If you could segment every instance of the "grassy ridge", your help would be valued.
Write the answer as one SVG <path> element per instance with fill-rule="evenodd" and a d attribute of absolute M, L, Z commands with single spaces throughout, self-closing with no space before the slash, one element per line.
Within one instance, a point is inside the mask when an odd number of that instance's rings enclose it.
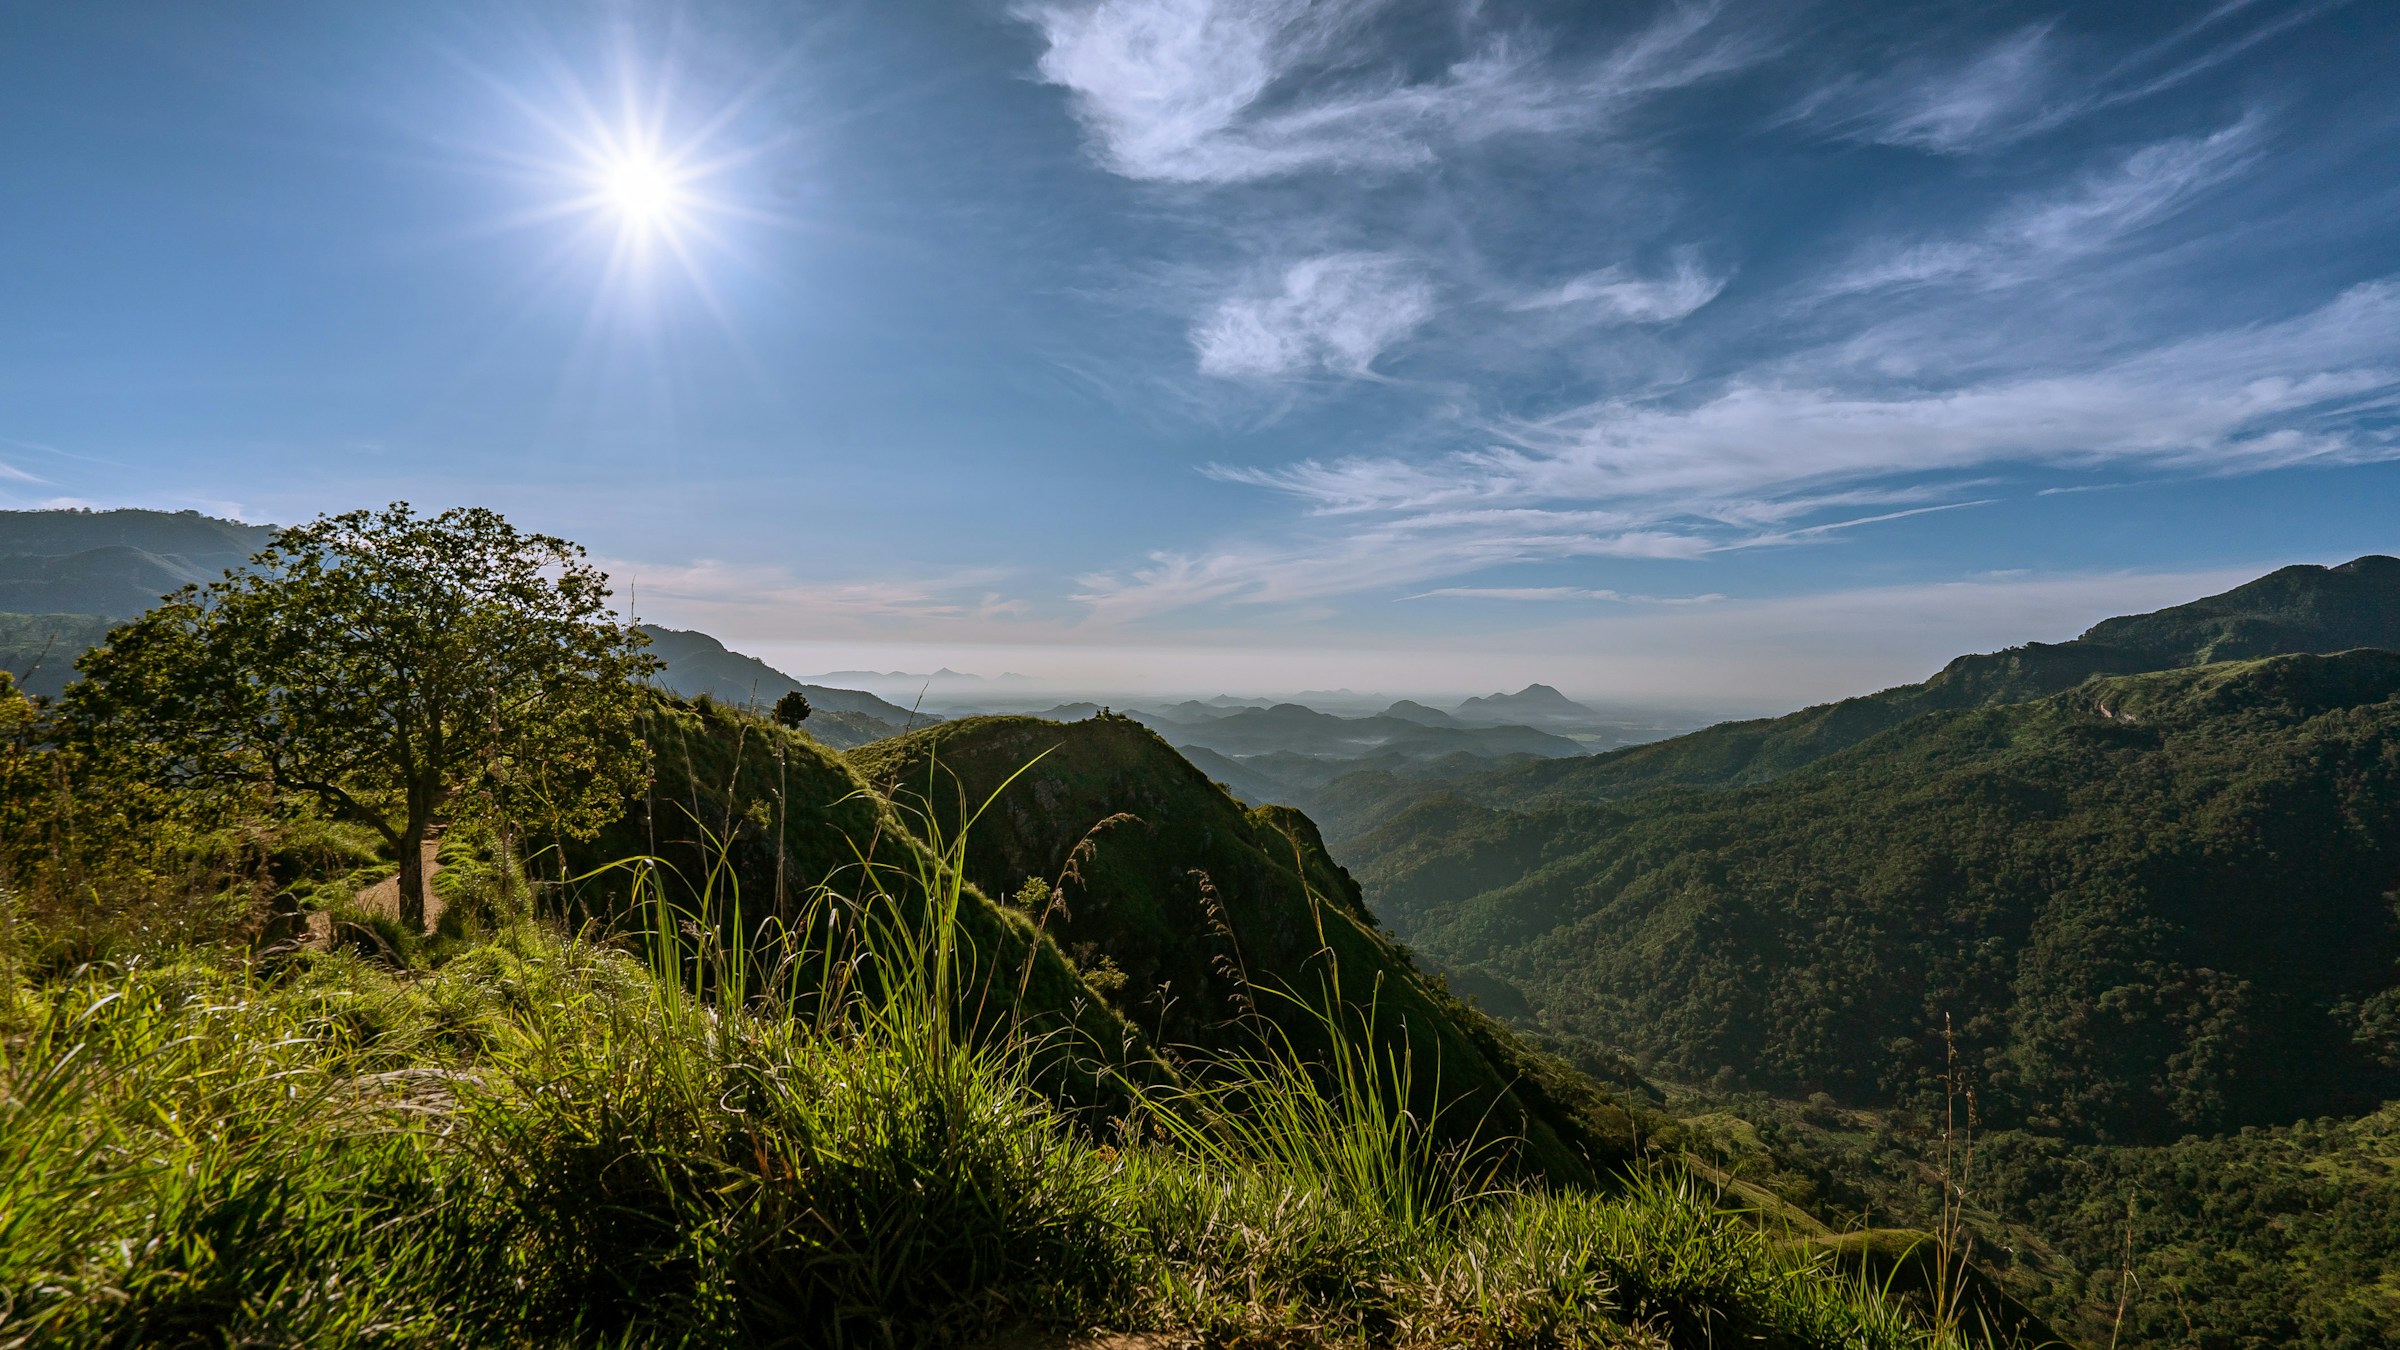
<path fill-rule="evenodd" d="M 922 803 L 945 830 L 955 830 L 968 805 L 992 800 L 966 837 L 967 870 L 986 893 L 1017 894 L 1033 881 L 1043 928 L 1088 969 L 1109 972 L 1108 1002 L 1159 1046 L 1219 1050 L 1253 1044 L 1260 1019 L 1310 1055 L 1331 1050 L 1318 1011 L 1333 983 L 1353 1005 L 1373 1004 L 1378 1038 L 1404 1048 L 1416 1065 L 1419 1111 L 1440 1111 L 1447 1128 L 1518 1136 L 1529 1166 L 1559 1180 L 1597 1181 L 1637 1152 L 1637 1121 L 1622 1105 L 1421 975 L 1405 952 L 1376 929 L 1351 878 L 1331 862 L 1311 821 L 1286 807 L 1245 810 L 1146 727 L 1121 717 L 1062 724 L 1027 718 L 977 718 L 928 729 L 853 752 L 852 763 L 885 789 Z"/>
<path fill-rule="evenodd" d="M 648 924 L 637 889 L 646 880 L 686 913 L 708 909 L 721 940 L 738 947 L 821 906 L 825 894 L 878 894 L 911 916 L 933 901 L 927 822 L 897 811 L 840 756 L 809 735 L 714 701 L 659 701 L 644 716 L 644 734 L 653 749 L 654 780 L 623 818 L 590 841 L 561 841 L 549 855 L 574 917 L 637 930 Z M 1054 1087 L 1093 1107 L 1120 1104 L 1115 1075 L 1172 1076 L 1155 1061 L 1145 1036 L 1088 987 L 1057 945 L 1016 909 L 993 902 L 968 878 L 948 913 L 959 930 L 963 978 L 985 1027 L 1056 1037 L 1060 1052 L 1044 1061 Z M 656 859 L 653 871 L 610 866 L 612 861 L 638 857 Z M 705 895 L 739 896 L 740 904 L 703 904 Z"/>
<path fill-rule="evenodd" d="M 117 964 L 49 974 L 9 955 L 0 1060 L 0 1343 L 56 1345 L 917 1345 L 977 1339 L 1007 1327 L 1173 1328 L 1221 1345 L 1564 1345 L 1913 1347 L 1957 1344 L 1808 1246 L 1779 1242 L 1690 1182 L 1656 1173 L 1613 1198 L 1511 1186 L 1459 1187 L 1457 1170 L 1413 1170 L 1390 1103 L 1326 1093 L 1293 1061 L 1229 1088 L 1257 1112 L 1238 1130 L 1155 1093 L 1110 1133 L 1061 1112 L 1038 1072 L 1039 1045 L 973 1035 L 945 999 L 959 990 L 956 851 L 928 850 L 919 902 L 872 909 L 853 936 L 793 939 L 891 977 L 853 983 L 841 997 L 727 996 L 758 953 L 685 926 L 662 891 L 633 897 L 663 922 L 633 952 L 519 920 L 401 969 L 347 952 L 258 958 L 241 942 L 125 955 Z M 1327 1147 L 1392 1151 L 1375 1187 L 1330 1184 Z M 493 871 L 452 881 L 456 903 L 504 914 L 521 885 Z M 38 937 L 39 913 L 12 913 L 11 943 Z M 840 912 L 823 892 L 798 934 Z M 1277 1122 L 1307 1122 L 1322 1135 L 1279 1133 Z"/>

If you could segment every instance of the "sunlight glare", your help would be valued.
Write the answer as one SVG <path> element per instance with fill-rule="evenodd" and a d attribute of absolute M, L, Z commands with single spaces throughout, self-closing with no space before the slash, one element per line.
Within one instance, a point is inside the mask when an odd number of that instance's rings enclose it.
<path fill-rule="evenodd" d="M 637 154 L 620 157 L 603 166 L 601 176 L 602 195 L 630 229 L 645 232 L 671 223 L 682 203 L 682 192 L 671 168 L 652 157 Z"/>

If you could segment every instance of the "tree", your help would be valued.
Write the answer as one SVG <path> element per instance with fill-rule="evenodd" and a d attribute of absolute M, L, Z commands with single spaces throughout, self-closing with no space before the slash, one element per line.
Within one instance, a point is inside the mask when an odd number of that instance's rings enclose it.
<path fill-rule="evenodd" d="M 786 727 L 797 728 L 809 718 L 813 710 L 803 691 L 793 690 L 781 696 L 773 706 L 773 716 L 778 723 Z"/>
<path fill-rule="evenodd" d="M 36 801 L 47 784 L 36 743 L 41 727 L 40 709 L 16 688 L 13 675 L 0 669 L 0 882 L 15 881 L 12 854 L 35 836 Z"/>
<path fill-rule="evenodd" d="M 306 794 L 332 814 L 371 826 L 398 855 L 403 924 L 421 932 L 424 903 L 423 843 L 437 818 L 482 810 L 525 828 L 581 838 L 611 821 L 648 770 L 636 720 L 656 660 L 640 650 L 648 639 L 610 614 L 605 579 L 568 540 L 520 532 L 490 509 L 460 508 L 424 519 L 402 501 L 379 512 L 353 511 L 281 531 L 245 570 L 201 590 L 188 586 L 87 653 L 62 707 L 76 736 L 140 762 L 153 781 L 180 787 L 258 786 L 274 794 Z"/>

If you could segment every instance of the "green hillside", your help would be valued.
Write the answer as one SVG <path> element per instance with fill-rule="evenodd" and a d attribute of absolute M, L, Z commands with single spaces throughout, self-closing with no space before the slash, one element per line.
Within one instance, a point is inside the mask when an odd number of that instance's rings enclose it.
<path fill-rule="evenodd" d="M 2400 930 L 2400 655 L 2363 650 L 2105 679 L 2032 703 L 1928 715 L 1770 785 L 1715 794 L 1663 793 L 1580 811 L 1523 816 L 1460 804 L 1427 804 L 1383 827 L 1417 842 L 1369 872 L 1369 896 L 1440 963 L 1477 964 L 1518 984 L 1548 1023 L 1654 1055 L 1681 1075 L 1874 1101 L 1919 1091 L 1939 1066 L 1927 1034 L 1950 1015 L 1984 1076 L 1987 1113 L 2104 1138 L 2153 1138 L 2367 1108 L 2400 1092 L 2400 1042 L 2392 1042 Z"/>
<path fill-rule="evenodd" d="M 1021 717 L 974 718 L 878 743 L 850 754 L 861 774 L 886 792 L 930 803 L 945 829 L 956 830 L 961 811 L 993 799 L 966 839 L 969 875 L 988 895 L 1021 895 L 1030 879 L 1056 896 L 1044 926 L 1084 969 L 1109 971 L 1108 1002 L 1159 1046 L 1237 1050 L 1255 1043 L 1252 1015 L 1273 1020 L 1303 1050 L 1323 1050 L 1323 1028 L 1308 1011 L 1335 978 L 1346 1001 L 1373 1004 L 1380 1033 L 1404 1030 L 1428 1090 L 1438 1081 L 1446 1118 L 1459 1127 L 1525 1135 L 1531 1165 L 1557 1179 L 1591 1179 L 1632 1156 L 1633 1119 L 1592 1085 L 1426 979 L 1368 917 L 1355 882 L 1328 859 L 1313 823 L 1288 807 L 1247 810 L 1150 730 L 1127 718 L 1104 716 L 1066 724 Z"/>
<path fill-rule="evenodd" d="M 2149 614 L 2108 619 L 2068 643 L 2029 644 L 1995 653 L 1961 656 L 1928 680 L 1772 718 L 1728 723 L 1670 739 L 1583 759 L 1526 765 L 1491 777 L 1474 788 L 1484 799 L 1521 804 L 1543 797 L 1584 800 L 1615 797 L 1657 786 L 1715 786 L 1761 782 L 1815 761 L 1923 713 L 2004 704 L 2058 693 L 2096 675 L 2128 674 L 2297 652 L 2329 652 L 2361 647 L 2400 649 L 2400 558 L 2372 555 L 2333 567 L 2293 565 L 2222 594 Z"/>
<path fill-rule="evenodd" d="M 0 668 L 8 671 L 18 688 L 35 695 L 55 698 L 74 677 L 74 661 L 104 638 L 114 621 L 87 614 L 26 614 L 0 613 Z"/>
<path fill-rule="evenodd" d="M 461 819 L 442 842 L 440 930 L 422 937 L 394 928 L 358 890 L 391 867 L 365 835 L 256 798 L 180 802 L 150 795 L 139 831 L 80 842 L 74 866 L 27 831 L 0 832 L 0 1289 L 0 1337 L 26 1345 L 643 1346 L 1069 1344 L 1100 1327 L 1190 1344 L 1312 1347 L 1764 1344 L 1810 1350 L 1958 1350 L 1999 1343 L 1978 1333 L 1979 1275 L 1960 1314 L 1932 1311 L 1921 1280 L 1860 1280 L 1852 1251 L 1751 1211 L 1752 1192 L 1666 1155 L 1605 1193 L 1549 1131 L 1534 1176 L 1484 1173 L 1365 1096 L 1223 1059 L 1196 1093 L 1105 1002 L 1129 986 L 1074 967 L 1028 917 L 951 887 L 941 839 L 810 738 L 705 700 L 676 705 L 632 688 L 656 775 L 601 838 L 568 846 Z M 937 731 L 865 758 L 899 771 L 938 743 L 966 779 L 1001 770 L 1030 739 L 1066 745 L 1005 799 L 997 847 L 1072 837 L 1093 804 L 1158 808 L 1154 836 L 1124 821 L 1100 837 L 1156 845 L 1091 853 L 1066 894 L 1092 932 L 1190 902 L 1157 867 L 1204 862 L 1257 967 L 1289 960 L 1300 875 L 1319 889 L 1333 959 L 1354 981 L 1382 971 L 1387 1031 L 1326 1048 L 1350 1058 L 1439 1045 L 1445 1088 L 1493 1090 L 1510 1039 L 1424 985 L 1355 917 L 1356 898 L 1296 815 L 1241 812 L 1138 727 L 1106 721 L 1083 730 L 1005 719 Z M 54 821 L 101 787 L 0 681 L 0 818 Z M 1513 1103 L 1540 1132 L 1557 1100 L 1523 1084 L 1486 1122 L 1505 1129 Z M 640 857 L 652 857 L 675 913 L 641 903 Z M 1188 927 L 1156 943 L 1157 969 L 1177 968 Z M 859 940 L 874 922 L 898 922 L 902 942 Z M 798 948 L 777 943 L 775 918 L 797 923 Z"/>
<path fill-rule="evenodd" d="M 44 510 L 0 512 L 0 611 L 24 614 L 84 614 L 124 620 L 147 609 L 165 594 L 187 584 L 212 582 L 229 568 L 241 568 L 272 534 L 272 528 L 219 519 L 194 512 Z"/>
<path fill-rule="evenodd" d="M 825 743 L 850 748 L 939 719 L 905 709 L 865 692 L 801 683 L 754 657 L 728 650 L 721 641 L 705 633 L 643 624 L 641 631 L 651 639 L 650 652 L 665 663 L 653 682 L 685 698 L 707 697 L 736 707 L 769 708 L 786 693 L 802 692 L 811 703 L 810 732 Z"/>
<path fill-rule="evenodd" d="M 571 914 L 621 928 L 644 926 L 631 870 L 607 865 L 634 857 L 656 858 L 667 897 L 683 910 L 699 914 L 712 898 L 719 927 L 747 942 L 771 924 L 797 924 L 835 897 L 853 909 L 878 896 L 918 923 L 928 900 L 926 848 L 914 823 L 895 815 L 835 751 L 808 735 L 709 700 L 660 702 L 643 714 L 644 738 L 651 748 L 654 780 L 623 818 L 590 840 L 568 843 L 561 874 L 573 878 Z M 1106 1105 L 1118 1099 L 1097 1080 L 1105 1069 L 1126 1070 L 1151 1059 L 1144 1038 L 1085 986 L 1060 949 L 1017 913 L 968 886 L 956 911 L 969 983 L 992 1014 L 1060 1035 L 1050 1068 L 1051 1081 L 1079 1101 Z M 1136 1069 L 1139 1077 L 1155 1076 L 1154 1066 Z"/>

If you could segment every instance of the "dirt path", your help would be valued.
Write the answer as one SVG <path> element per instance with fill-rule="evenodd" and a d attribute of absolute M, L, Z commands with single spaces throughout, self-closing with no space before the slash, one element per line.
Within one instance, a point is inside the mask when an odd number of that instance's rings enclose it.
<path fill-rule="evenodd" d="M 400 894 L 399 878 L 397 874 L 357 891 L 355 899 L 360 908 L 394 919 L 400 918 Z M 437 926 L 445 906 L 442 900 L 431 885 L 432 878 L 442 869 L 438 857 L 439 839 L 427 839 L 421 846 L 426 887 L 424 916 L 426 930 L 431 931 Z"/>

